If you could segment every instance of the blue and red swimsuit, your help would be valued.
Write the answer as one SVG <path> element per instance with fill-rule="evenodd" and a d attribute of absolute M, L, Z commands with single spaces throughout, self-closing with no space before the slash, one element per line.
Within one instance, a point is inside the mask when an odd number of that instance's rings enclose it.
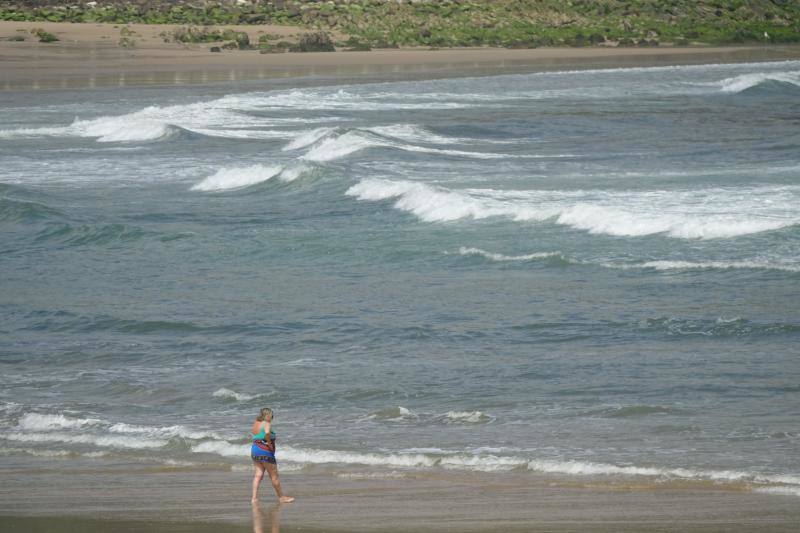
<path fill-rule="evenodd" d="M 269 439 L 263 429 L 257 434 L 252 434 L 253 439 L 251 449 L 251 458 L 256 461 L 277 464 L 275 456 L 275 442 L 276 436 L 274 432 L 270 432 Z"/>

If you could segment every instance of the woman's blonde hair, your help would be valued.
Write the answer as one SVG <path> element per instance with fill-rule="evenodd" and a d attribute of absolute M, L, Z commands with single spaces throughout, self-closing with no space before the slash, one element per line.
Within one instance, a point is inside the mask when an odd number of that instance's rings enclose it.
<path fill-rule="evenodd" d="M 272 418 L 273 417 L 273 413 L 272 409 L 266 407 L 261 409 L 257 418 L 258 421 L 265 421 L 268 417 Z"/>

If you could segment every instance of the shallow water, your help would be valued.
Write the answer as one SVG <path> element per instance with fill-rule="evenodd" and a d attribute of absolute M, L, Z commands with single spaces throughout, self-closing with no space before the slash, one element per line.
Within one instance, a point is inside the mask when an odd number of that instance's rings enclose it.
<path fill-rule="evenodd" d="M 800 339 L 800 61 L 554 72 L 474 78 L 290 89 L 210 87 L 86 90 L 4 95 L 0 124 L 0 262 L 3 274 L 0 296 L 0 455 L 246 467 L 249 423 L 262 404 L 275 408 L 281 468 L 370 466 L 390 477 L 404 471 L 476 470 L 734 482 L 777 493 L 800 494 L 800 369 L 797 346 Z"/>

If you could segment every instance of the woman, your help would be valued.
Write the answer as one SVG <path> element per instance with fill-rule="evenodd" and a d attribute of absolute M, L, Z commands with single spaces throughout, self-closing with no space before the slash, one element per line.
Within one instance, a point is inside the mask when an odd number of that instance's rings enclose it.
<path fill-rule="evenodd" d="M 257 492 L 265 471 L 268 473 L 280 503 L 288 503 L 294 501 L 293 497 L 283 495 L 277 469 L 277 464 L 275 456 L 275 433 L 271 431 L 271 423 L 273 419 L 273 411 L 268 408 L 262 408 L 251 429 L 252 438 L 251 457 L 253 461 L 255 470 L 252 486 L 252 503 L 258 503 Z"/>

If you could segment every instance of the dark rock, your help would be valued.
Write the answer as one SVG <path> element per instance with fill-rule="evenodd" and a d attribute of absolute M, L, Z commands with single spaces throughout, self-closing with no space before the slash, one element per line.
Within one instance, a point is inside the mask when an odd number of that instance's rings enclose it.
<path fill-rule="evenodd" d="M 250 44 L 249 35 L 245 32 L 238 32 L 236 39 L 236 42 L 240 50 L 241 49 L 246 49 L 250 48 Z"/>
<path fill-rule="evenodd" d="M 297 45 L 293 46 L 289 51 L 296 52 L 331 52 L 335 51 L 335 47 L 329 35 L 324 32 L 318 32 L 314 33 L 309 33 L 302 36 Z"/>
<path fill-rule="evenodd" d="M 210 47 L 210 52 L 214 52 L 217 53 L 221 52 L 221 48 L 218 46 L 212 46 L 214 47 Z"/>

